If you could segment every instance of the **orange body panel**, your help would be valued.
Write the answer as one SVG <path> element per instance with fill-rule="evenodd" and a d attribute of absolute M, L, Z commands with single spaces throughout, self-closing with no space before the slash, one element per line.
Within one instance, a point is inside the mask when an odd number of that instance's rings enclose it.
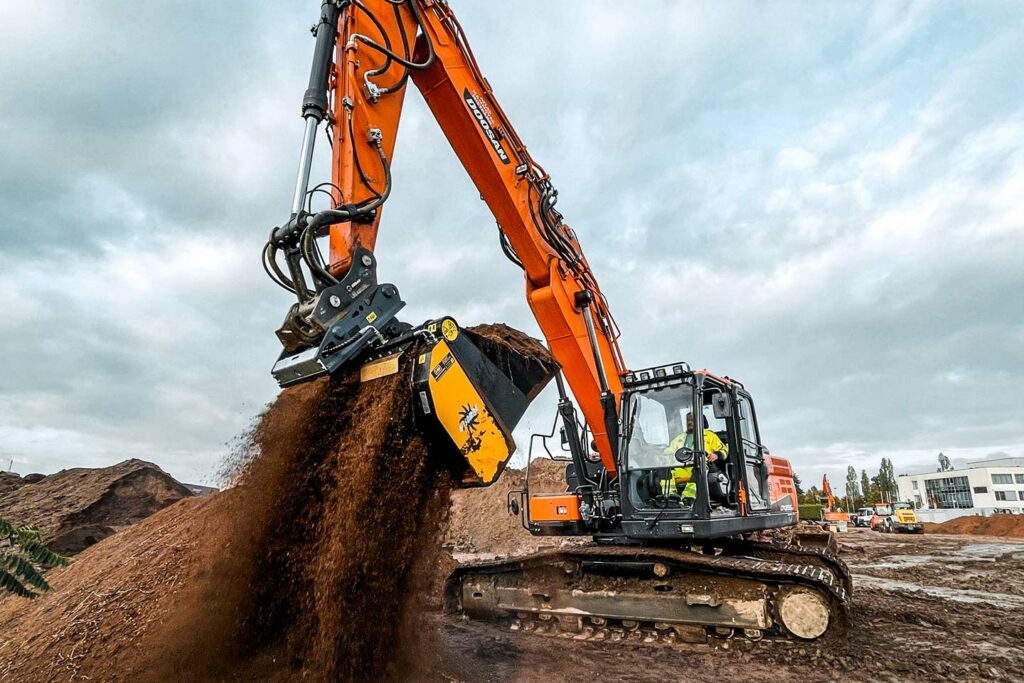
<path fill-rule="evenodd" d="M 562 522 L 581 521 L 578 496 L 570 493 L 543 493 L 531 495 L 529 501 L 529 517 L 532 522 Z"/>
<path fill-rule="evenodd" d="M 798 511 L 798 498 L 793 478 L 793 470 L 790 462 L 786 459 L 778 456 L 766 455 L 765 461 L 768 471 L 769 500 L 771 505 L 776 506 L 789 505 L 793 511 Z"/>
<path fill-rule="evenodd" d="M 436 56 L 428 68 L 408 71 L 448 140 L 488 206 L 524 269 L 527 300 L 552 351 L 562 369 L 596 442 L 605 469 L 613 476 L 617 468 L 604 420 L 598 369 L 587 335 L 583 311 L 575 306 L 574 294 L 581 291 L 590 292 L 599 353 L 610 390 L 618 402 L 622 389 L 620 377 L 626 370 L 617 342 L 617 333 L 604 297 L 571 229 L 560 222 L 554 229 L 555 239 L 574 254 L 573 264 L 560 256 L 545 237 L 538 215 L 539 185 L 547 181 L 547 174 L 534 162 L 505 115 L 475 61 L 448 3 L 431 0 L 414 0 L 424 33 L 416 40 L 412 60 L 425 65 L 431 47 Z M 363 75 L 386 64 L 382 55 L 357 36 L 361 34 L 381 43 L 382 35 L 367 13 L 372 13 L 391 37 L 392 51 L 401 54 L 404 48 L 394 36 L 415 37 L 417 22 L 410 2 L 397 5 L 384 0 L 364 0 L 358 5 L 349 5 L 341 16 L 334 74 L 334 139 L 333 180 L 347 203 L 370 196 L 361 178 L 348 140 L 350 115 L 359 163 L 374 188 L 384 189 L 379 160 L 367 139 L 371 128 L 381 130 L 384 153 L 390 160 L 397 135 L 404 90 L 385 95 L 374 101 L 368 94 Z M 348 271 L 352 250 L 358 245 L 373 249 L 380 220 L 380 210 L 371 224 L 338 224 L 330 230 L 330 271 L 337 277 Z M 391 85 L 402 79 L 405 69 L 394 61 L 385 73 L 371 77 L 375 84 Z"/>

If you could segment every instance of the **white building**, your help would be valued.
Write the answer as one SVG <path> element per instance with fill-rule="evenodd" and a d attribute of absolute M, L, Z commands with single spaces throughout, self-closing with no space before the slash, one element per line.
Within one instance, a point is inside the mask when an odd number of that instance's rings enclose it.
<path fill-rule="evenodd" d="M 922 510 L 958 511 L 950 514 L 935 515 L 936 521 L 940 518 L 951 518 L 967 514 L 990 514 L 998 508 L 1024 514 L 1024 458 L 1006 458 L 969 462 L 966 468 L 948 471 L 898 475 L 897 481 L 899 500 L 916 502 Z"/>

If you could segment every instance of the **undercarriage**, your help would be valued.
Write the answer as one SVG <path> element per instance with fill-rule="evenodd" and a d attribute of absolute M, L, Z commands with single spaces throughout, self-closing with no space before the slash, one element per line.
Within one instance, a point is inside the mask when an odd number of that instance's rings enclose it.
<path fill-rule="evenodd" d="M 446 585 L 446 609 L 471 619 L 490 621 L 511 629 L 576 639 L 673 644 L 704 642 L 710 637 L 778 638 L 807 641 L 839 637 L 848 629 L 851 582 L 847 568 L 831 548 L 723 539 L 721 543 L 684 549 L 646 546 L 610 546 L 593 543 L 578 547 L 537 553 L 519 558 L 464 565 L 451 574 Z"/>

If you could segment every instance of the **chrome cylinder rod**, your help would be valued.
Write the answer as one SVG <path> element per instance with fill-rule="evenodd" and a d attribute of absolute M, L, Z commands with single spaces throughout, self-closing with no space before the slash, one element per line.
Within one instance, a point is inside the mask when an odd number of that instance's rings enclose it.
<path fill-rule="evenodd" d="M 307 116 L 301 151 L 300 161 L 293 198 L 291 217 L 298 215 L 302 210 L 308 188 L 311 171 L 318 122 L 316 116 Z"/>
<path fill-rule="evenodd" d="M 595 363 L 602 392 L 607 392 L 609 388 L 607 377 L 596 335 L 594 322 L 591 308 L 588 304 L 582 311 L 587 333 L 590 346 L 595 359 Z"/>

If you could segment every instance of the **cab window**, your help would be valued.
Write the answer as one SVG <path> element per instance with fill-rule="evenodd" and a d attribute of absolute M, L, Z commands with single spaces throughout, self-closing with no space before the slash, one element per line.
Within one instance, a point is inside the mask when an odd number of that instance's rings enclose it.
<path fill-rule="evenodd" d="M 738 402 L 739 410 L 739 425 L 741 437 L 744 441 L 748 441 L 757 444 L 757 438 L 754 427 L 754 422 L 751 414 L 749 402 L 745 398 L 741 396 Z"/>
<path fill-rule="evenodd" d="M 650 390 L 630 396 L 628 424 L 633 424 L 632 431 L 628 436 L 626 456 L 627 461 L 629 494 L 633 506 L 639 509 L 657 509 L 666 507 L 669 487 L 665 482 L 673 482 L 673 470 L 681 466 L 675 458 L 676 451 L 685 438 L 685 416 L 692 410 L 693 390 L 689 385 L 679 386 Z"/>

